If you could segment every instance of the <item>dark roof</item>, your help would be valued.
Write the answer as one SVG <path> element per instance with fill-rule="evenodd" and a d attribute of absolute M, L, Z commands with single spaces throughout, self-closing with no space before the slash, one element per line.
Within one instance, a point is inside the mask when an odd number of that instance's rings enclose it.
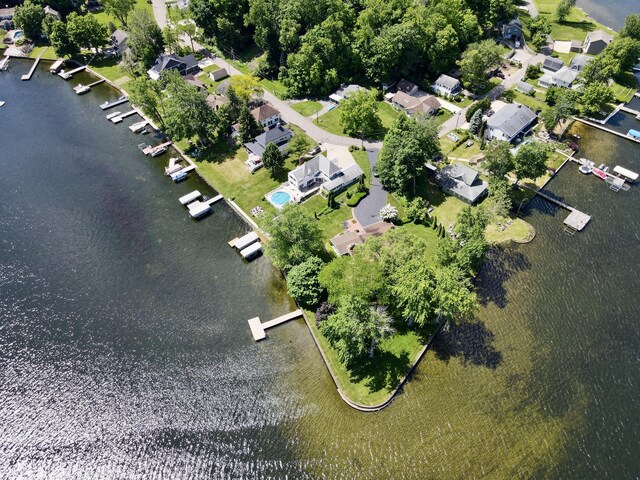
<path fill-rule="evenodd" d="M 189 54 L 189 55 L 178 57 L 177 58 L 184 63 L 187 69 L 188 70 L 189 70 L 198 65 L 198 61 L 193 54 Z"/>
<path fill-rule="evenodd" d="M 470 203 L 475 203 L 487 190 L 488 184 L 479 178 L 479 172 L 465 165 L 457 163 L 445 166 L 437 175 L 438 182 L 443 189 L 455 195 L 463 198 Z"/>
<path fill-rule="evenodd" d="M 538 116 L 529 107 L 517 104 L 508 104 L 487 120 L 487 126 L 494 129 L 498 129 L 505 133 L 510 138 L 512 138 L 533 122 Z"/>
<path fill-rule="evenodd" d="M 564 62 L 561 60 L 556 58 L 550 57 L 546 57 L 543 62 L 543 68 L 553 71 L 557 71 L 564 66 Z"/>
<path fill-rule="evenodd" d="M 411 94 L 416 88 L 417 90 L 417 85 L 405 79 L 403 79 L 398 82 L 397 86 L 397 90 L 401 92 L 403 92 L 407 94 Z"/>
<path fill-rule="evenodd" d="M 191 74 L 189 74 L 184 77 L 185 82 L 189 83 L 189 84 L 194 86 L 199 89 L 204 89 L 207 87 L 206 86 L 202 81 Z"/>
<path fill-rule="evenodd" d="M 288 142 L 288 139 L 292 137 L 293 132 L 281 126 L 276 127 L 266 131 L 257 137 L 251 142 L 245 143 L 245 147 L 251 152 L 261 157 L 266 147 L 270 143 L 274 143 L 279 146 L 282 151 Z"/>
<path fill-rule="evenodd" d="M 151 69 L 159 74 L 165 70 L 169 70 L 179 68 L 183 65 L 185 65 L 183 61 L 182 62 L 178 56 L 162 54 L 157 57 L 155 62 Z"/>

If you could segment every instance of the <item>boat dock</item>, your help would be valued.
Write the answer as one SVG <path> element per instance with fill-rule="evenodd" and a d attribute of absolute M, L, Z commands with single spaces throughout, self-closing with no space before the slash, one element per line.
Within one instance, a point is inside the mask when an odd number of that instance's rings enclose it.
<path fill-rule="evenodd" d="M 165 152 L 172 143 L 170 140 L 164 143 L 156 146 L 151 146 L 143 144 L 139 145 L 140 148 L 143 154 L 148 155 L 155 156 Z M 113 117 L 116 118 L 118 117 Z"/>
<path fill-rule="evenodd" d="M 122 122 L 125 118 L 126 118 L 137 113 L 139 113 L 134 109 L 133 109 L 129 111 L 113 117 L 109 120 L 115 124 Z"/>
<path fill-rule="evenodd" d="M 84 66 L 81 66 L 68 72 L 65 72 L 64 70 L 59 73 L 57 75 L 66 80 L 70 79 L 73 75 L 82 71 L 86 69 L 88 67 Z"/>
<path fill-rule="evenodd" d="M 129 126 L 129 128 L 132 132 L 137 133 L 141 132 L 148 125 L 148 121 L 147 120 L 143 120 L 143 121 L 138 122 Z"/>
<path fill-rule="evenodd" d="M 637 143 L 640 143 L 640 138 L 634 138 L 633 136 L 616 131 L 598 124 L 591 121 L 587 120 L 577 117 L 573 117 L 573 120 L 575 120 L 590 126 L 607 132 Z"/>
<path fill-rule="evenodd" d="M 21 81 L 26 81 L 30 80 L 33 74 L 39 63 L 42 56 L 47 49 L 49 47 L 45 47 L 45 48 L 38 56 L 35 60 L 34 63 L 28 73 L 21 76 Z"/>
<path fill-rule="evenodd" d="M 635 110 L 630 108 L 623 105 L 619 107 L 619 110 L 633 115 L 637 117 L 640 116 L 640 111 Z"/>
<path fill-rule="evenodd" d="M 535 194 L 556 205 L 571 212 L 565 219 L 563 223 L 570 229 L 568 233 L 574 233 L 577 231 L 582 231 L 591 220 L 590 216 L 563 202 L 542 192 L 542 191 L 534 189 L 523 184 L 522 186 L 535 192 Z"/>
<path fill-rule="evenodd" d="M 256 317 L 248 320 L 248 323 L 255 341 L 266 339 L 266 330 L 291 320 L 299 318 L 303 316 L 303 311 L 299 309 L 264 323 L 261 323 L 260 318 Z"/>
<path fill-rule="evenodd" d="M 0 61 L 0 71 L 7 70 L 9 65 L 9 61 L 10 57 L 8 55 L 1 60 Z"/>
<path fill-rule="evenodd" d="M 64 64 L 64 60 L 62 59 L 58 59 L 50 66 L 49 71 L 54 74 L 58 72 L 63 65 Z"/>
<path fill-rule="evenodd" d="M 207 214 L 211 211 L 211 205 L 223 199 L 223 195 L 218 195 L 206 201 L 195 200 L 187 204 L 188 211 L 191 217 L 196 219 L 201 217 Z"/>
<path fill-rule="evenodd" d="M 106 110 L 111 108 L 122 104 L 128 102 L 128 97 L 124 96 L 115 101 L 111 102 L 106 102 L 100 105 L 101 110 Z"/>

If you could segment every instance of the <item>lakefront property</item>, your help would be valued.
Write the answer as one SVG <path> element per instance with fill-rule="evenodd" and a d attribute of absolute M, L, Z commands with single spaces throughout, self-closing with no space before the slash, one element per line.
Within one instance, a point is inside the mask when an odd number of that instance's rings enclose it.
<path fill-rule="evenodd" d="M 415 394 L 415 385 L 429 384 L 455 398 L 469 396 L 475 382 L 489 390 L 504 380 L 501 364 L 522 353 L 503 332 L 497 338 L 488 330 L 485 309 L 506 310 L 523 295 L 544 295 L 531 287 L 536 268 L 526 256 L 529 248 L 561 248 L 567 242 L 598 234 L 608 221 L 583 195 L 557 195 L 546 190 L 561 180 L 577 191 L 626 199 L 635 193 L 638 166 L 632 154 L 611 159 L 589 141 L 582 128 L 637 149 L 640 89 L 635 71 L 640 60 L 640 17 L 631 15 L 618 33 L 588 18 L 571 2 L 531 2 L 530 9 L 506 0 L 499 8 L 486 2 L 393 4 L 386 14 L 376 2 L 321 2 L 313 13 L 296 0 L 269 6 L 254 0 L 225 9 L 209 2 L 149 5 L 145 2 L 57 8 L 25 0 L 7 15 L 0 75 L 12 75 L 13 66 L 30 64 L 20 81 L 37 83 L 40 61 L 58 75 L 51 75 L 83 108 L 100 110 L 106 124 L 138 139 L 135 154 L 162 167 L 149 168 L 176 191 L 173 208 L 201 232 L 225 227 L 219 212 L 226 204 L 241 225 L 216 245 L 235 256 L 203 253 L 200 262 L 221 263 L 215 279 L 195 277 L 216 289 L 220 276 L 245 296 L 255 287 L 247 280 L 236 284 L 233 271 L 254 272 L 270 263 L 277 271 L 278 291 L 294 300 L 249 309 L 238 305 L 239 327 L 218 334 L 244 342 L 243 358 L 269 359 L 270 349 L 283 349 L 280 332 L 296 328 L 296 341 L 307 335 L 335 387 L 325 402 L 340 401 L 361 412 L 377 412 L 394 402 L 413 406 L 437 395 L 431 390 Z M 484 369 L 472 382 L 455 387 L 435 375 L 413 375 L 420 362 L 440 368 Z M 277 364 L 293 365 L 286 375 L 297 378 L 298 344 L 287 336 L 291 350 Z M 527 478 L 547 472 L 511 466 L 495 478 Z M 508 375 L 514 384 L 533 377 L 522 360 L 519 371 Z M 126 242 L 132 249 L 147 245 L 140 232 L 129 231 Z M 216 191 L 181 188 L 196 177 Z M 144 266 L 150 279 L 157 280 L 166 268 Z M 521 419 L 509 409 L 504 415 L 517 431 Z M 488 270 L 497 285 L 489 294 L 485 283 Z M 419 469 L 399 476 L 422 478 L 430 476 Z M 259 351 L 248 346 L 254 341 L 268 341 Z M 539 213 L 551 210 L 546 221 L 542 229 Z M 452 432 L 470 428 L 453 421 Z M 0 95 L 3 113 L 12 104 Z M 249 478 L 266 475 L 247 468 Z M 360 470 L 362 478 L 375 476 L 375 472 Z M 302 394 L 298 404 L 305 406 L 311 401 Z M 132 179 L 152 183 L 138 172 Z M 527 283 L 512 297 L 509 289 Z M 461 469 L 457 478 L 467 478 L 470 471 Z M 193 329 L 204 333 L 209 327 L 197 324 Z M 497 465 L 486 463 L 487 471 L 499 471 Z M 183 301 L 166 291 L 168 301 Z M 545 418 L 526 410 L 539 423 Z"/>

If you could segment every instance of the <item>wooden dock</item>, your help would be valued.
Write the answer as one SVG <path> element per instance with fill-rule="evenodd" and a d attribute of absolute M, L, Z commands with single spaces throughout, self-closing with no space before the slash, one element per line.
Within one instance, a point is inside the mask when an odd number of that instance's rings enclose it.
<path fill-rule="evenodd" d="M 611 129 L 590 121 L 577 117 L 573 117 L 573 119 L 582 123 L 618 136 L 634 142 L 636 143 L 640 143 L 640 139 L 634 138 L 628 135 Z"/>
<path fill-rule="evenodd" d="M 115 124 L 122 122 L 124 119 L 130 116 L 138 113 L 137 110 L 133 109 L 129 111 L 117 116 L 112 117 L 110 120 Z"/>
<path fill-rule="evenodd" d="M 286 322 L 303 316 L 303 312 L 299 309 L 264 323 L 261 323 L 260 318 L 256 317 L 248 320 L 248 323 L 255 341 L 266 339 L 266 330 L 268 329 Z"/>
<path fill-rule="evenodd" d="M 120 105 L 129 101 L 128 98 L 124 97 L 112 102 L 106 102 L 100 105 L 101 110 L 106 110 L 116 106 Z"/>
<path fill-rule="evenodd" d="M 210 206 L 224 198 L 221 194 L 218 195 L 210 199 L 203 202 L 202 203 Z M 188 172 L 192 170 L 195 170 L 195 166 L 189 166 L 181 171 Z"/>
<path fill-rule="evenodd" d="M 21 76 L 21 81 L 26 81 L 30 80 L 38 65 L 42 56 L 47 49 L 49 47 L 45 47 L 35 60 L 34 63 L 28 73 Z"/>
<path fill-rule="evenodd" d="M 563 223 L 568 227 L 576 231 L 582 231 L 591 220 L 590 216 L 563 202 L 556 199 L 538 190 L 522 185 L 524 187 L 534 191 L 537 195 L 554 204 L 564 209 L 569 210 L 570 214 L 565 219 Z"/>
<path fill-rule="evenodd" d="M 73 75 L 82 71 L 86 69 L 86 65 L 84 65 L 70 71 L 68 72 L 62 71 L 57 75 L 66 80 L 70 79 Z"/>
<path fill-rule="evenodd" d="M 146 147 L 142 148 L 141 149 L 142 153 L 146 155 L 150 155 L 154 156 L 154 153 L 157 155 L 155 152 L 159 152 L 163 153 L 173 143 L 170 141 L 168 141 L 164 143 L 156 146 L 151 146 L 147 145 Z"/>

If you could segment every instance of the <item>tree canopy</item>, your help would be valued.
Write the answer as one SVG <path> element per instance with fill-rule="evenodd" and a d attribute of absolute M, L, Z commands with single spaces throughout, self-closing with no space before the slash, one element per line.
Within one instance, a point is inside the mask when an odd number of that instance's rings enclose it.
<path fill-rule="evenodd" d="M 162 32 L 151 14 L 148 10 L 140 8 L 135 8 L 129 16 L 128 29 L 129 34 L 127 43 L 135 59 L 142 64 L 145 69 L 149 68 L 154 62 L 157 56 L 163 51 L 164 45 Z"/>
<path fill-rule="evenodd" d="M 23 4 L 16 7 L 13 19 L 16 26 L 22 29 L 24 34 L 27 38 L 34 39 L 39 35 L 42 30 L 42 23 L 45 16 L 44 9 L 40 4 L 32 2 L 31 0 L 26 0 Z"/>
<path fill-rule="evenodd" d="M 533 141 L 521 146 L 518 150 L 514 158 L 514 172 L 518 180 L 525 179 L 529 179 L 534 180 L 546 173 L 547 168 L 546 163 L 552 147 L 544 143 Z"/>
<path fill-rule="evenodd" d="M 311 306 L 318 303 L 323 290 L 318 277 L 321 270 L 324 265 L 323 260 L 313 255 L 303 262 L 291 268 L 287 276 L 287 281 L 288 293 L 306 306 Z"/>
<path fill-rule="evenodd" d="M 343 127 L 345 133 L 351 136 L 358 136 L 366 137 L 381 131 L 382 127 L 382 123 L 378 114 L 378 105 L 375 91 L 359 90 L 343 101 L 340 106 L 340 121 Z"/>
<path fill-rule="evenodd" d="M 69 38 L 73 43 L 82 48 L 92 48 L 96 49 L 107 44 L 108 35 L 107 28 L 103 25 L 99 23 L 95 16 L 91 15 L 80 15 L 73 11 L 67 18 L 66 27 L 67 33 Z"/>
<path fill-rule="evenodd" d="M 488 76 L 487 71 L 499 64 L 501 56 L 501 51 L 499 45 L 493 40 L 489 39 L 476 43 L 470 44 L 463 53 L 459 62 L 463 82 L 471 91 L 478 91 L 484 89 L 488 80 Z"/>
<path fill-rule="evenodd" d="M 113 17 L 121 22 L 125 26 L 127 25 L 127 21 L 129 13 L 134 9 L 137 0 L 102 0 L 101 2 L 104 7 L 105 13 Z"/>

